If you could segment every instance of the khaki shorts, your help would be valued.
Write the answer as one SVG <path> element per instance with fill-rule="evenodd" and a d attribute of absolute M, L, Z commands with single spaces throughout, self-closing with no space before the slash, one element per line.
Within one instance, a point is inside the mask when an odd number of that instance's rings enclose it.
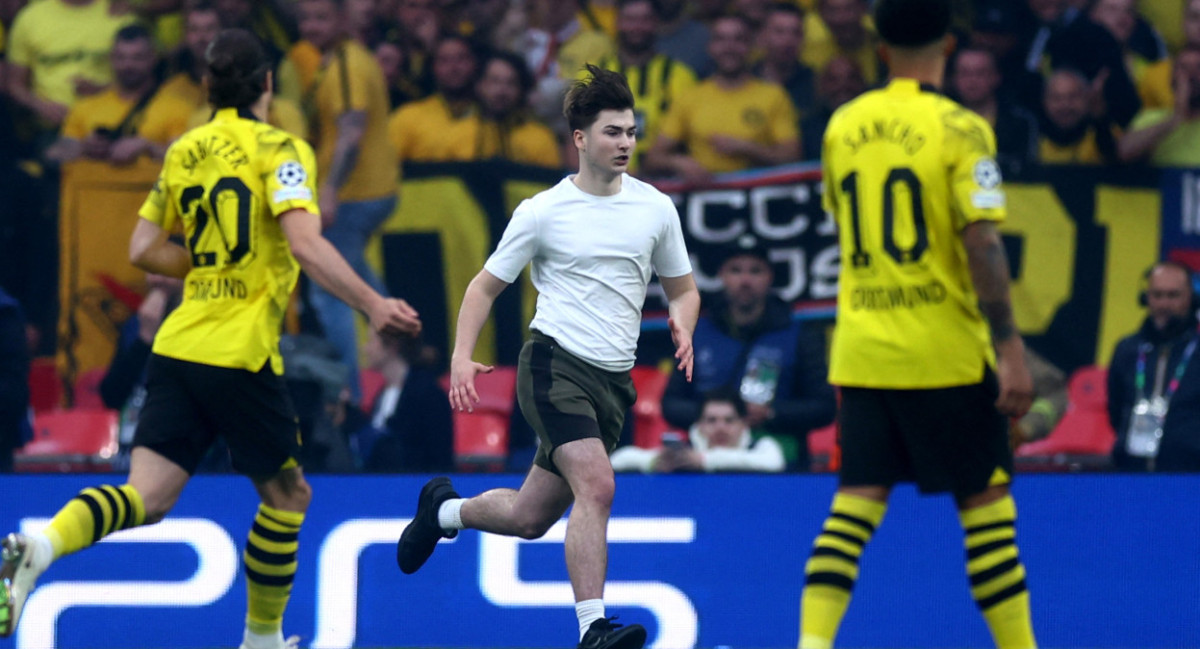
<path fill-rule="evenodd" d="M 520 352 L 517 379 L 517 398 L 524 416 L 537 435 L 540 443 L 533 463 L 561 476 L 552 459 L 553 451 L 564 443 L 586 438 L 599 438 L 610 454 L 619 441 L 626 413 L 636 400 L 636 393 L 629 371 L 611 372 L 596 367 L 567 352 L 552 338 L 535 330 Z"/>

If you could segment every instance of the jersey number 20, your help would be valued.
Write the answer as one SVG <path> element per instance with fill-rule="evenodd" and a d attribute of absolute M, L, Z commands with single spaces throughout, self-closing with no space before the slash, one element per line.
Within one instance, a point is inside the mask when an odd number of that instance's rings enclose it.
<path fill-rule="evenodd" d="M 228 264 L 238 264 L 250 251 L 251 242 L 250 229 L 250 213 L 252 194 L 242 180 L 236 177 L 222 177 L 208 192 L 208 211 L 202 201 L 206 189 L 200 185 L 189 186 L 180 194 L 180 210 L 185 214 L 195 207 L 195 224 L 193 233 L 188 242 L 194 267 L 216 266 L 218 254 L 214 251 L 203 251 L 199 249 L 202 234 L 211 223 L 217 230 L 226 253 Z M 230 247 L 220 209 L 222 193 L 231 193 L 225 200 L 232 198 L 236 206 L 236 244 Z"/>

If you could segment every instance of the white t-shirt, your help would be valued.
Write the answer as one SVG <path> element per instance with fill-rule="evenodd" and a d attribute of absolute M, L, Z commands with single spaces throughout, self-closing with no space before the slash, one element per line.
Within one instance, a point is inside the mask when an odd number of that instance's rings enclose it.
<path fill-rule="evenodd" d="M 531 281 L 539 293 L 532 328 L 556 339 L 567 351 L 600 368 L 611 371 L 629 370 L 634 364 L 641 312 L 652 271 L 669 278 L 684 276 L 692 271 L 682 233 L 679 216 L 671 199 L 650 185 L 624 174 L 618 194 L 598 197 L 580 190 L 569 176 L 553 187 L 521 203 L 514 212 L 498 246 L 484 266 L 489 273 L 508 283 L 515 281 L 524 267 L 532 261 Z"/>

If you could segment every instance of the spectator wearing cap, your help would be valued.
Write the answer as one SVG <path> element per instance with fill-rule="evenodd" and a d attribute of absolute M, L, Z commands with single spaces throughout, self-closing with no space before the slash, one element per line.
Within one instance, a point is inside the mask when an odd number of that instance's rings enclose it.
<path fill-rule="evenodd" d="M 744 235 L 728 247 L 718 273 L 724 290 L 709 300 L 705 314 L 700 317 L 693 338 L 696 362 L 692 382 L 673 375 L 663 397 L 663 417 L 675 427 L 687 430 L 699 419 L 705 395 L 720 388 L 736 390 L 746 403 L 745 423 L 749 428 L 769 433 L 784 442 L 789 465 L 801 470 L 808 468 L 807 434 L 832 422 L 837 404 L 832 387 L 826 381 L 825 344 L 821 333 L 794 319 L 787 303 L 771 293 L 773 273 L 767 249 L 752 235 Z"/>
<path fill-rule="evenodd" d="M 955 97 L 961 104 L 985 118 L 995 130 L 997 147 L 997 161 L 1005 174 L 1013 174 L 1037 159 L 1038 145 L 1038 133 L 1036 119 L 1033 115 L 998 95 L 1002 78 L 995 57 L 991 51 L 980 48 L 968 47 L 957 52 L 951 65 L 950 87 Z"/>

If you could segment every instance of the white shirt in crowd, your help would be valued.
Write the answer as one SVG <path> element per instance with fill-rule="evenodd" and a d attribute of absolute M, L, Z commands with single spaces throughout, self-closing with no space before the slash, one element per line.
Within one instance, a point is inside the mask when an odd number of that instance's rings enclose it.
<path fill-rule="evenodd" d="M 782 447 L 773 437 L 765 436 L 755 441 L 749 429 L 743 429 L 735 447 L 722 447 L 710 448 L 705 437 L 699 431 L 698 426 L 693 426 L 689 433 L 690 446 L 703 457 L 703 467 L 706 472 L 781 472 L 787 464 Z M 638 471 L 646 473 L 653 472 L 655 461 L 662 449 L 650 449 L 634 446 L 625 446 L 615 450 L 610 457 L 614 471 Z"/>

